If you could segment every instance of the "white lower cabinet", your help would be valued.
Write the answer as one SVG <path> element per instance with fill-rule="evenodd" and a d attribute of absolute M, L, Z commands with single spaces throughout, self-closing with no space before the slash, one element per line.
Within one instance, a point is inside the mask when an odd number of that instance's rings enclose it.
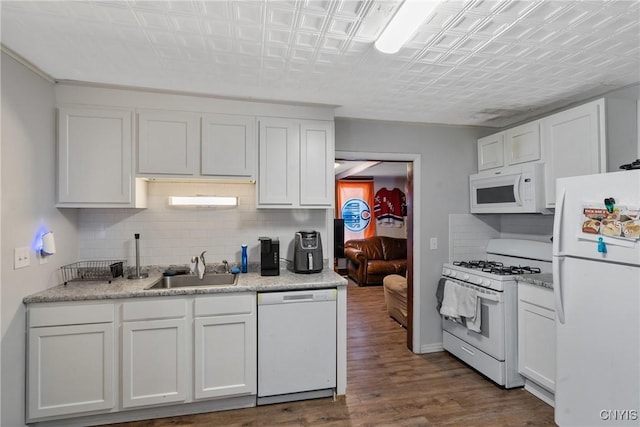
<path fill-rule="evenodd" d="M 206 400 L 247 397 L 257 393 L 257 321 L 255 292 L 229 294 L 136 298 L 99 303 L 76 302 L 29 304 L 27 308 L 27 423 L 86 416 L 108 417 L 124 411 L 145 410 L 167 404 L 188 404 Z M 100 418 L 102 423 L 110 418 Z"/>
<path fill-rule="evenodd" d="M 255 394 L 257 387 L 256 365 L 257 361 L 256 314 L 255 294 L 241 294 L 241 295 L 201 297 L 195 301 L 194 316 L 194 366 L 195 380 L 194 399 L 203 399 L 234 395 Z"/>
<path fill-rule="evenodd" d="M 29 308 L 28 313 L 27 374 L 27 422 L 32 422 L 76 414 L 108 412 L 115 407 L 116 363 L 114 339 L 114 309 L 112 304 L 77 304 L 71 307 L 57 304 L 47 304 Z"/>
<path fill-rule="evenodd" d="M 542 287 L 520 282 L 518 286 L 518 368 L 521 375 L 534 383 L 532 392 L 544 400 L 549 400 L 552 396 L 555 389 L 555 315 L 553 290 Z"/>
<path fill-rule="evenodd" d="M 123 304 L 122 344 L 122 404 L 124 408 L 180 402 L 186 401 L 188 382 L 188 347 L 189 341 L 186 314 L 186 300 L 174 300 L 133 302 Z"/>

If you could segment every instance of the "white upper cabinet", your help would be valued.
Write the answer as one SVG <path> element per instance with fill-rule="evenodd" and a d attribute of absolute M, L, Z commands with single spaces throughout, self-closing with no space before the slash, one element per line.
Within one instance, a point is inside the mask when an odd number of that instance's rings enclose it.
<path fill-rule="evenodd" d="M 505 165 L 504 158 L 504 131 L 478 139 L 478 171 L 502 167 Z"/>
<path fill-rule="evenodd" d="M 259 160 L 258 207 L 291 208 L 326 208 L 333 206 L 334 190 L 333 164 L 334 160 L 334 133 L 333 122 L 321 121 L 269 118 L 264 118 L 260 120 L 259 135 Z"/>
<path fill-rule="evenodd" d="M 555 182 L 557 178 L 601 173 L 606 171 L 604 105 L 604 100 L 602 99 L 554 114 L 542 120 L 542 130 L 546 153 L 545 182 L 546 207 L 555 207 Z"/>
<path fill-rule="evenodd" d="M 533 122 L 518 126 L 505 131 L 505 148 L 506 164 L 511 165 L 539 160 L 541 157 L 540 131 L 539 121 Z"/>
<path fill-rule="evenodd" d="M 499 168 L 516 164 L 540 160 L 541 156 L 541 150 L 539 120 L 522 125 L 478 139 L 478 171 Z"/>
<path fill-rule="evenodd" d="M 334 190 L 335 181 L 334 170 L 335 155 L 334 132 L 334 127 L 332 122 L 305 121 L 301 123 L 300 136 L 300 206 L 331 206 L 335 197 Z"/>
<path fill-rule="evenodd" d="M 140 111 L 138 115 L 138 173 L 143 174 L 152 174 L 185 175 L 190 176 L 197 175 L 198 171 L 199 137 L 198 116 L 191 113 L 167 111 Z"/>
<path fill-rule="evenodd" d="M 61 106 L 58 110 L 58 156 L 57 207 L 144 207 L 144 189 L 141 185 L 137 194 L 133 165 L 132 130 L 132 110 L 94 106 Z"/>
<path fill-rule="evenodd" d="M 299 140 L 300 136 L 299 123 L 286 119 L 260 118 L 259 145 L 259 168 L 258 191 L 258 205 L 276 205 L 284 207 L 292 207 L 296 204 L 299 185 L 297 173 L 299 169 Z"/>
<path fill-rule="evenodd" d="M 255 118 L 246 116 L 235 116 L 215 114 L 202 116 L 201 167 L 201 174 L 208 176 L 220 176 L 244 178 L 255 180 L 257 143 L 255 132 Z"/>
<path fill-rule="evenodd" d="M 255 132 L 255 118 L 248 116 L 238 116 L 218 114 L 206 114 L 172 111 L 139 111 L 138 116 L 138 174 L 148 176 L 196 178 L 200 179 L 231 178 L 246 180 L 255 180 L 257 142 Z"/>

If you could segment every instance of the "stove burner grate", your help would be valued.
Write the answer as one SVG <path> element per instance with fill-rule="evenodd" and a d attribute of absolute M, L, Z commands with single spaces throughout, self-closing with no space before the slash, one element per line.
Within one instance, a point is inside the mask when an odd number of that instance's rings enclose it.
<path fill-rule="evenodd" d="M 453 265 L 471 269 L 480 270 L 483 272 L 499 275 L 511 275 L 532 274 L 541 272 L 540 268 L 527 266 L 504 266 L 501 262 L 477 260 L 472 260 L 470 261 L 454 261 Z"/>

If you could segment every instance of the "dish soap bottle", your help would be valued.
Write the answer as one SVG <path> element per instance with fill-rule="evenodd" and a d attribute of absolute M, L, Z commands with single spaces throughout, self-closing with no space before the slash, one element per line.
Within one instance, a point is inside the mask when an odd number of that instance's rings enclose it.
<path fill-rule="evenodd" d="M 247 273 L 248 269 L 248 263 L 247 246 L 246 244 L 242 244 L 241 249 L 242 249 L 241 258 L 241 272 L 243 273 Z"/>

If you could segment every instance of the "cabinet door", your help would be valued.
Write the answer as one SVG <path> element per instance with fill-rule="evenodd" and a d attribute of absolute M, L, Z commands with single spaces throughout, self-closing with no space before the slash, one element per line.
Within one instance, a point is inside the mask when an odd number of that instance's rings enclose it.
<path fill-rule="evenodd" d="M 114 360 L 113 323 L 30 328 L 28 342 L 28 420 L 94 411 L 109 410 L 114 407 Z"/>
<path fill-rule="evenodd" d="M 555 390 L 555 312 L 541 306 L 520 300 L 518 304 L 518 357 L 519 373 L 552 392 Z"/>
<path fill-rule="evenodd" d="M 299 157 L 300 129 L 299 123 L 291 120 L 283 119 L 266 118 L 260 120 L 259 133 L 259 164 L 258 205 L 279 205 L 283 207 L 290 207 L 298 204 L 299 178 Z"/>
<path fill-rule="evenodd" d="M 505 165 L 504 160 L 504 132 L 502 132 L 478 139 L 478 171 L 501 167 Z"/>
<path fill-rule="evenodd" d="M 251 117 L 222 115 L 207 115 L 202 117 L 201 168 L 201 175 L 237 177 L 255 179 L 257 142 L 255 134 L 255 119 Z"/>
<path fill-rule="evenodd" d="M 126 205 L 132 203 L 133 171 L 132 154 L 131 111 L 118 109 L 60 107 L 58 113 L 58 206 Z"/>
<path fill-rule="evenodd" d="M 539 121 L 529 123 L 507 130 L 505 134 L 505 141 L 506 161 L 507 165 L 511 165 L 539 160 L 541 157 L 540 136 Z"/>
<path fill-rule="evenodd" d="M 555 182 L 557 178 L 601 173 L 606 170 L 604 123 L 604 100 L 599 100 L 565 111 L 553 115 L 542 120 L 543 139 L 545 143 L 546 157 L 545 173 L 546 199 L 546 207 L 555 207 Z"/>
<path fill-rule="evenodd" d="M 215 316 L 211 317 L 199 317 L 194 320 L 195 332 L 195 399 L 202 399 L 247 394 L 255 394 L 257 390 L 257 373 L 256 369 L 257 357 L 256 319 L 254 315 L 245 315 Z"/>
<path fill-rule="evenodd" d="M 128 408 L 141 406 L 185 401 L 187 393 L 188 381 L 187 348 L 188 342 L 186 318 L 147 321 L 127 322 L 122 323 L 123 340 L 122 345 L 122 407 Z"/>
<path fill-rule="evenodd" d="M 197 175 L 198 171 L 199 140 L 198 117 L 191 113 L 147 111 L 138 113 L 138 173 L 146 174 Z"/>
<path fill-rule="evenodd" d="M 334 149 L 334 133 L 333 122 L 303 121 L 300 128 L 300 205 L 304 207 L 309 205 L 324 206 L 332 206 L 335 195 L 334 188 L 335 178 L 333 165 L 335 160 Z"/>

